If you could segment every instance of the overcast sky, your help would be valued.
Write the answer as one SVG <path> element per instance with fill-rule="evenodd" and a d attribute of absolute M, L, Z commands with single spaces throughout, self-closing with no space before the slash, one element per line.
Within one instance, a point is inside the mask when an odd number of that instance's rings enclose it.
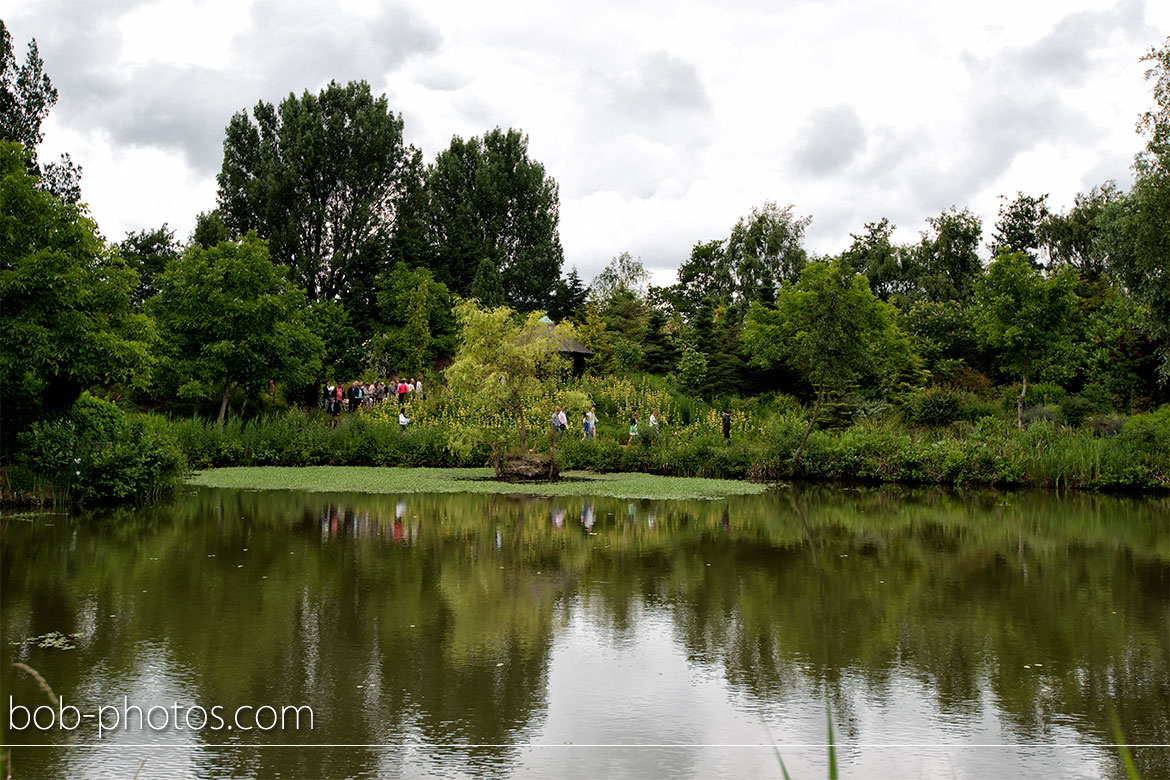
<path fill-rule="evenodd" d="M 20 63 L 33 37 L 61 97 L 45 127 L 42 160 L 66 151 L 83 167 L 82 192 L 107 239 L 167 222 L 185 241 L 198 212 L 213 209 L 224 127 L 236 111 L 339 81 L 365 79 L 404 117 L 406 141 L 421 148 L 428 162 L 457 134 L 467 138 L 497 126 L 518 128 L 529 136 L 529 151 L 560 184 L 562 241 L 566 260 L 587 281 L 623 250 L 641 258 L 659 284 L 668 281 L 696 242 L 726 237 L 739 218 L 769 200 L 813 218 L 805 243 L 813 253 L 839 253 L 867 223 L 886 217 L 899 227 L 897 241 L 915 241 L 927 218 L 953 205 L 981 215 L 987 240 L 1000 204 L 999 195 L 1048 193 L 1050 206 L 1062 211 L 1082 192 L 1111 178 L 1128 187 L 1132 157 L 1144 143 L 1134 130 L 1137 115 L 1153 103 L 1140 56 L 1170 32 L 1170 3 L 1000 0 L 969 4 L 890 0 L 732 0 L 646 3 L 606 0 L 584 3 L 440 0 L 411 3 L 288 0 L 7 0 L 5 14 Z"/>

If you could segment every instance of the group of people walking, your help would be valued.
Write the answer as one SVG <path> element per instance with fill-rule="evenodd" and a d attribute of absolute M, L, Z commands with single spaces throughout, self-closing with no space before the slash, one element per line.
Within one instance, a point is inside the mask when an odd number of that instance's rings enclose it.
<path fill-rule="evenodd" d="M 582 440 L 589 441 L 595 440 L 598 420 L 595 407 L 590 407 L 589 411 L 584 414 L 582 420 L 583 435 Z M 565 408 L 560 406 L 550 419 L 550 425 L 554 438 L 559 438 L 569 428 Z M 644 441 L 651 445 L 659 443 L 661 431 L 660 427 L 661 419 L 660 413 L 656 410 L 649 416 L 647 435 Z M 625 447 L 633 443 L 640 437 L 638 412 L 632 412 L 629 422 L 628 437 L 624 445 Z M 730 441 L 731 417 L 730 411 L 725 410 L 721 417 L 721 427 L 724 439 Z"/>
<path fill-rule="evenodd" d="M 363 407 L 381 406 L 388 398 L 397 398 L 400 407 L 404 405 L 407 397 L 411 394 L 421 397 L 422 387 L 422 380 L 401 378 L 396 381 L 365 383 L 354 381 L 348 386 L 332 381 L 323 386 L 321 405 L 332 416 L 334 423 L 342 411 L 354 412 Z"/>

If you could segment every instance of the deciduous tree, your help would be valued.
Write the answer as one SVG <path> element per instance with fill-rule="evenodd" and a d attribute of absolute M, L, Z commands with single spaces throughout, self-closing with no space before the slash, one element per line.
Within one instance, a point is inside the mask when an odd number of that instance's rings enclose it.
<path fill-rule="evenodd" d="M 192 245 L 158 277 L 159 292 L 150 300 L 149 309 L 158 322 L 163 339 L 163 358 L 159 371 L 159 389 L 190 400 L 220 400 L 218 419 L 221 429 L 231 393 L 236 387 L 265 388 L 270 380 L 285 381 L 295 387 L 312 381 L 319 370 L 323 347 L 321 341 L 306 327 L 301 311 L 305 303 L 304 291 L 286 278 L 286 269 L 271 262 L 266 244 L 252 233 L 237 242 L 224 242 L 210 249 Z"/>
<path fill-rule="evenodd" d="M 812 263 L 805 267 L 796 283 L 786 283 L 778 292 L 775 310 L 753 304 L 746 321 L 743 338 L 753 363 L 766 368 L 783 361 L 798 369 L 817 390 L 817 398 L 809 424 L 794 456 L 793 471 L 797 470 L 808 437 L 817 421 L 827 392 L 842 390 L 864 373 L 870 372 L 890 379 L 903 371 L 898 363 L 917 363 L 906 335 L 898 328 L 894 307 L 879 300 L 872 294 L 864 277 L 855 274 L 839 259 L 831 262 Z"/>
<path fill-rule="evenodd" d="M 1029 379 L 1048 352 L 1061 339 L 1072 309 L 1075 274 L 1065 267 L 1047 280 L 1024 253 L 1002 250 L 979 279 L 976 288 L 976 323 L 982 342 L 995 351 L 1002 366 L 1021 378 L 1022 386 L 1017 402 L 1017 424 L 1023 426 L 1023 404 Z"/>
<path fill-rule="evenodd" d="M 45 74 L 35 39 L 30 41 L 24 65 L 17 67 L 11 36 L 3 20 L 0 20 L 0 140 L 14 141 L 23 145 L 27 154 L 26 163 L 29 171 L 37 180 L 39 186 L 57 195 L 68 203 L 75 204 L 80 201 L 80 184 L 81 168 L 72 161 L 68 154 L 62 155 L 60 161 L 41 166 L 37 158 L 38 148 L 43 138 L 41 125 L 58 99 L 58 94 L 49 76 Z"/>
<path fill-rule="evenodd" d="M 523 311 L 547 309 L 559 278 L 564 255 L 559 236 L 559 187 L 542 165 L 528 156 L 528 138 L 516 130 L 495 128 L 482 137 L 465 140 L 457 136 L 427 170 L 427 188 L 432 242 L 436 249 L 435 275 L 457 294 L 469 295 L 481 261 L 486 257 L 498 271 L 506 304 Z"/>
<path fill-rule="evenodd" d="M 318 94 L 289 95 L 278 107 L 261 100 L 249 116 L 245 111 L 234 115 L 225 131 L 224 158 L 218 181 L 219 212 L 233 236 L 252 230 L 268 241 L 273 260 L 290 268 L 293 281 L 305 290 L 310 300 L 338 299 L 346 306 L 360 332 L 368 332 L 377 311 L 375 279 L 394 231 L 397 206 L 411 154 L 403 146 L 401 117 L 390 111 L 385 95 L 374 97 L 364 80 L 343 85 L 332 82 Z"/>
<path fill-rule="evenodd" d="M 0 140 L 0 355 L 0 402 L 3 406 L 4 443 L 13 442 L 17 433 L 33 421 L 59 414 L 70 407 L 84 389 L 125 382 L 143 387 L 149 378 L 154 327 L 150 318 L 133 310 L 130 296 L 138 281 L 137 274 L 98 236 L 97 225 L 76 206 L 40 188 L 36 177 L 29 173 L 28 153 L 17 143 Z"/>
<path fill-rule="evenodd" d="M 459 324 L 459 344 L 454 361 L 445 373 L 452 390 L 491 404 L 516 421 L 521 448 L 527 450 L 526 410 L 532 399 L 540 393 L 545 383 L 556 379 L 568 369 L 568 362 L 559 350 L 562 344 L 576 336 L 572 326 L 563 322 L 554 326 L 542 321 L 543 313 L 534 311 L 521 319 L 508 307 L 484 309 L 471 299 L 457 304 L 456 313 Z"/>

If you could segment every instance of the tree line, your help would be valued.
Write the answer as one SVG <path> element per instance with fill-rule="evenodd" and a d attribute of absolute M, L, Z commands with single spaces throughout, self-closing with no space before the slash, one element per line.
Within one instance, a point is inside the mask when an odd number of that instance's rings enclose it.
<path fill-rule="evenodd" d="M 310 399 L 321 380 L 422 373 L 454 357 L 459 339 L 454 306 L 461 298 L 572 322 L 596 373 L 641 371 L 675 376 L 680 390 L 702 395 L 762 393 L 780 388 L 814 403 L 813 425 L 824 404 L 881 405 L 928 384 L 993 395 L 995 386 L 1015 384 L 1021 422 L 1030 386 L 1051 385 L 1100 409 L 1146 408 L 1163 399 L 1170 384 L 1170 42 L 1145 54 L 1157 106 L 1138 120 L 1147 143 L 1134 162 L 1135 183 L 1127 192 L 1106 181 L 1057 214 L 1041 194 L 1006 197 L 987 245 L 994 259 L 985 267 L 980 257 L 984 226 L 969 210 L 950 208 L 931 218 L 918 243 L 896 244 L 887 218 L 870 223 L 835 257 L 812 257 L 802 243 L 811 218 L 770 202 L 750 211 L 722 238 L 698 242 L 679 268 L 677 284 L 655 288 L 640 261 L 623 252 L 587 287 L 574 269 L 563 275 L 558 188 L 519 130 L 495 128 L 469 140 L 457 137 L 430 163 L 403 140 L 403 119 L 363 81 L 337 84 L 236 113 L 225 130 L 216 209 L 199 215 L 190 239 L 181 243 L 167 224 L 107 243 L 79 198 L 80 170 L 69 161 L 41 166 L 36 157 L 41 123 L 57 98 L 33 42 L 21 66 L 1 21 L 3 49 L 0 214 L 4 239 L 0 254 L 5 442 L 36 420 L 63 413 L 85 388 L 175 411 L 217 411 L 221 420 L 233 396 L 255 394 L 275 379 L 289 400 Z"/>

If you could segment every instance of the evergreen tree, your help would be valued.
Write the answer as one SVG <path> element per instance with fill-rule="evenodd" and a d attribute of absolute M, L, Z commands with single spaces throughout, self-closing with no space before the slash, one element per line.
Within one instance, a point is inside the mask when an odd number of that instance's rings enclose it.
<path fill-rule="evenodd" d="M 659 374 L 671 373 L 678 358 L 678 349 L 667 329 L 668 318 L 661 309 L 650 309 L 644 343 L 644 351 L 643 366 L 649 372 Z"/>

